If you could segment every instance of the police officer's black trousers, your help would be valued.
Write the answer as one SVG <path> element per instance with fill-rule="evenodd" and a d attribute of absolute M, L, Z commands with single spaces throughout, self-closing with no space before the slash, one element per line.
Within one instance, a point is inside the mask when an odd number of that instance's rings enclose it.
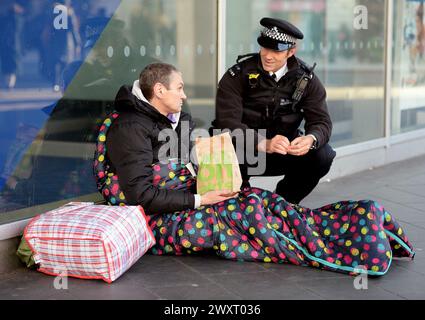
<path fill-rule="evenodd" d="M 309 194 L 317 185 L 320 179 L 328 173 L 330 169 L 336 154 L 330 145 L 327 144 L 316 150 L 311 150 L 306 155 L 299 157 L 289 155 L 271 154 L 267 154 L 266 172 L 260 176 L 273 176 L 286 175 L 283 179 L 279 181 L 276 187 L 276 193 L 280 195 L 290 202 L 297 204 Z M 249 181 L 248 168 L 245 166 L 241 166 L 241 171 L 245 186 L 249 185 Z"/>

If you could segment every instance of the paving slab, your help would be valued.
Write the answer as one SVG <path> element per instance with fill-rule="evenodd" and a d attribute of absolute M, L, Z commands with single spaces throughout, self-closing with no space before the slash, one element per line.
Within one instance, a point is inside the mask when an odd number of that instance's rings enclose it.
<path fill-rule="evenodd" d="M 319 207 L 332 202 L 351 199 L 372 199 L 381 203 L 400 223 L 405 230 L 416 251 L 415 259 L 394 259 L 391 268 L 385 276 L 376 278 L 367 278 L 368 290 L 357 290 L 354 285 L 355 278 L 348 275 L 306 267 L 302 267 L 286 264 L 273 264 L 229 261 L 220 258 L 214 254 L 201 254 L 197 256 L 156 256 L 148 254 L 144 256 L 114 283 L 108 284 L 100 280 L 85 280 L 69 278 L 66 290 L 59 290 L 54 287 L 54 277 L 21 267 L 11 272 L 0 274 L 0 299 L 27 299 L 66 300 L 83 299 L 198 300 L 239 300 L 243 299 L 264 300 L 319 300 L 336 299 L 341 300 L 364 299 L 404 300 L 409 299 L 425 299 L 425 156 L 363 172 L 347 177 L 319 184 L 312 194 L 303 201 L 302 205 L 312 208 Z"/>

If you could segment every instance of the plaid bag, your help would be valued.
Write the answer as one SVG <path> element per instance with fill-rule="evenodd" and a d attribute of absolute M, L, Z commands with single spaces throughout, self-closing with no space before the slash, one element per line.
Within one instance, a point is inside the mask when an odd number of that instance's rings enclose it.
<path fill-rule="evenodd" d="M 34 255 L 34 262 L 39 265 L 38 271 L 51 275 L 69 276 L 86 279 L 102 279 L 110 284 L 127 270 L 144 254 L 155 244 L 155 239 L 147 223 L 147 219 L 141 206 L 117 206 L 95 205 L 91 203 L 74 202 L 33 218 L 24 231 L 24 236 Z"/>

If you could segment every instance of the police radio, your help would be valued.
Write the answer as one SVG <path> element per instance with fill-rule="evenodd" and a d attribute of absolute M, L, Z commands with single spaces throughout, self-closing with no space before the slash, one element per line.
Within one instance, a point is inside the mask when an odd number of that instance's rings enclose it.
<path fill-rule="evenodd" d="M 295 107 L 301 99 L 307 86 L 309 82 L 313 77 L 313 72 L 317 64 L 315 62 L 313 66 L 308 72 L 304 72 L 304 73 L 297 82 L 295 91 L 294 92 L 292 98 L 294 102 L 292 108 L 293 112 L 296 112 Z"/>

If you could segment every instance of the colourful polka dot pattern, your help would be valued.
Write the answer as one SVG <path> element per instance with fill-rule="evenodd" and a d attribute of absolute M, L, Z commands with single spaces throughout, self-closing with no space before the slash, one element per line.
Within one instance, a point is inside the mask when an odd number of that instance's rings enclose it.
<path fill-rule="evenodd" d="M 177 190 L 184 189 L 190 189 L 196 182 L 195 178 L 191 174 L 190 172 L 183 163 L 176 159 L 171 159 L 173 160 L 168 160 L 168 162 L 164 164 L 162 163 L 157 163 L 152 165 L 153 175 L 153 185 L 162 188 Z"/>
<path fill-rule="evenodd" d="M 213 250 L 222 258 L 240 261 L 255 261 L 267 263 L 290 263 L 295 265 L 306 266 L 350 274 L 366 272 L 372 275 L 383 275 L 388 271 L 393 257 L 414 257 L 413 249 L 400 225 L 380 204 L 372 200 L 352 201 L 344 201 L 313 209 L 291 204 L 278 195 L 258 188 L 253 188 L 242 191 L 238 198 L 192 210 L 170 213 L 155 214 L 148 217 L 150 226 L 156 239 L 156 244 L 150 251 L 158 255 L 168 254 L 181 255 Z M 110 205 L 125 205 L 125 197 L 119 186 L 117 175 L 111 172 L 106 160 L 106 135 L 112 121 L 118 117 L 118 113 L 112 113 L 104 122 L 99 131 L 94 162 L 94 173 L 96 177 L 98 189 Z M 190 188 L 195 184 L 195 180 L 185 166 L 178 161 L 171 160 L 165 164 L 152 164 L 153 184 L 158 187 L 177 190 Z"/>
<path fill-rule="evenodd" d="M 120 115 L 116 112 L 112 112 L 103 122 L 99 130 L 96 147 L 94 158 L 94 174 L 96 179 L 97 187 L 99 191 L 109 205 L 125 205 L 126 203 L 124 194 L 119 187 L 118 176 L 110 170 L 110 167 L 106 160 L 106 137 L 108 130 L 112 123 Z"/>
<path fill-rule="evenodd" d="M 402 229 L 392 216 L 377 202 L 370 200 L 337 202 L 314 210 L 289 203 L 276 194 L 256 188 L 243 190 L 237 199 L 233 199 L 210 206 L 206 206 L 193 210 L 164 214 L 151 215 L 149 222 L 158 243 L 150 251 L 158 255 L 168 254 L 181 255 L 213 250 L 222 258 L 240 261 L 256 261 L 268 263 L 289 263 L 302 266 L 307 266 L 349 274 L 364 272 L 377 276 L 385 274 L 390 266 L 392 257 L 414 257 L 413 249 Z M 162 176 L 170 175 L 164 171 Z"/>

